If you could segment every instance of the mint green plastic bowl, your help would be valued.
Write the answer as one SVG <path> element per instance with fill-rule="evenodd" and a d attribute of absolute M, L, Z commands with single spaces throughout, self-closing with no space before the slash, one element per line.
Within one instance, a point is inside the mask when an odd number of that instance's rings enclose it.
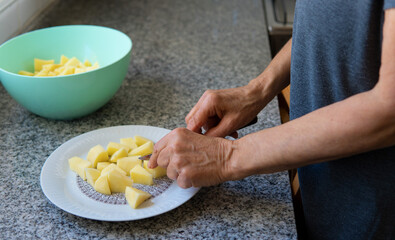
<path fill-rule="evenodd" d="M 7 91 L 17 102 L 33 113 L 51 119 L 66 120 L 78 118 L 93 112 L 101 107 L 110 100 L 120 87 L 126 75 L 130 61 L 132 45 L 131 39 L 120 31 L 105 27 L 85 25 L 71 25 L 47 28 L 34 31 L 20 35 L 6 42 L 0 46 L 0 80 Z M 93 63 L 97 61 L 101 67 L 89 72 L 64 76 L 48 77 L 38 77 L 24 76 L 17 74 L 20 70 L 34 71 L 34 58 L 47 59 L 55 59 L 55 63 L 59 63 L 59 59 L 62 54 L 68 57 L 76 57 L 83 62 L 86 58 Z"/>

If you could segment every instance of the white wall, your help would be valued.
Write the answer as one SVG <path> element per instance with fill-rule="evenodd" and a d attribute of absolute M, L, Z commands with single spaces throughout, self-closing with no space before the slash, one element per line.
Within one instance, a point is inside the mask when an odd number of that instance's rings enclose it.
<path fill-rule="evenodd" d="M 17 35 L 32 21 L 46 8 L 55 0 L 0 0 L 0 44 L 13 37 Z"/>

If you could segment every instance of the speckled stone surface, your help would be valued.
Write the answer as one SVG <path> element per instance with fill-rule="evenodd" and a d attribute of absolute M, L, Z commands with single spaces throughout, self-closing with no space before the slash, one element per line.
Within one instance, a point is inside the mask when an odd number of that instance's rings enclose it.
<path fill-rule="evenodd" d="M 83 1 L 72 0 L 57 2 L 31 26 L 27 30 L 59 25 L 76 24 L 89 24 L 102 25 L 118 29 L 129 35 L 133 41 L 132 60 L 126 79 L 120 89 L 110 102 L 93 114 L 73 121 L 55 121 L 45 119 L 30 113 L 14 101 L 0 83 L 0 239 L 128 239 L 133 238 L 158 239 L 296 239 L 296 232 L 287 172 L 255 176 L 239 181 L 228 182 L 215 186 L 201 189 L 192 199 L 174 210 L 152 218 L 129 222 L 103 222 L 85 219 L 66 213 L 47 200 L 40 187 L 40 171 L 47 157 L 60 145 L 71 138 L 91 130 L 106 127 L 131 124 L 157 126 L 171 129 L 185 125 L 184 117 L 206 89 L 228 88 L 242 85 L 258 75 L 270 61 L 269 47 L 261 1 L 249 0 L 230 1 L 226 0 L 183 1 L 89 0 Z M 259 115 L 259 123 L 240 131 L 243 135 L 279 124 L 279 115 L 275 99 Z"/>

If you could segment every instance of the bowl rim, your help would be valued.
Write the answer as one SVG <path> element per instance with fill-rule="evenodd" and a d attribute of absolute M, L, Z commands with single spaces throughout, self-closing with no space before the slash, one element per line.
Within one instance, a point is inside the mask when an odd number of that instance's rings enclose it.
<path fill-rule="evenodd" d="M 0 45 L 0 49 L 1 48 L 20 37 L 41 31 L 45 31 L 57 28 L 70 28 L 79 27 L 98 28 L 102 28 L 120 33 L 121 35 L 125 36 L 128 41 L 129 44 L 127 52 L 118 59 L 111 64 L 106 65 L 106 66 L 91 70 L 87 72 L 71 74 L 70 75 L 56 76 L 43 76 L 39 77 L 35 76 L 31 76 L 23 75 L 15 73 L 8 71 L 0 66 L 0 71 L 3 71 L 4 73 L 24 78 L 37 79 L 61 79 L 74 76 L 85 74 L 87 74 L 104 69 L 121 60 L 131 52 L 133 45 L 133 43 L 131 39 L 128 35 L 121 31 L 117 29 L 109 27 L 97 25 L 81 24 L 74 24 L 76 25 L 70 24 L 72 25 L 61 25 L 37 29 L 20 34 L 10 39 L 9 39 Z M 1 76 L 0 78 L 0 84 L 2 81 Z"/>

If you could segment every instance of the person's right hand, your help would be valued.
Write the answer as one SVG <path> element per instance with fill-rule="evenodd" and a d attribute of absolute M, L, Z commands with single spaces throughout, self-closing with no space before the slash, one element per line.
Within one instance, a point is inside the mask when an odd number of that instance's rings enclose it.
<path fill-rule="evenodd" d="M 207 90 L 202 96 L 196 105 L 191 110 L 185 119 L 188 129 L 197 133 L 201 133 L 202 126 L 206 132 L 205 134 L 209 136 L 219 137 L 232 136 L 237 138 L 237 134 L 236 130 L 248 124 L 262 109 L 266 104 L 262 99 L 261 90 L 255 88 L 251 85 L 246 85 L 246 86 L 235 88 L 219 90 Z"/>

